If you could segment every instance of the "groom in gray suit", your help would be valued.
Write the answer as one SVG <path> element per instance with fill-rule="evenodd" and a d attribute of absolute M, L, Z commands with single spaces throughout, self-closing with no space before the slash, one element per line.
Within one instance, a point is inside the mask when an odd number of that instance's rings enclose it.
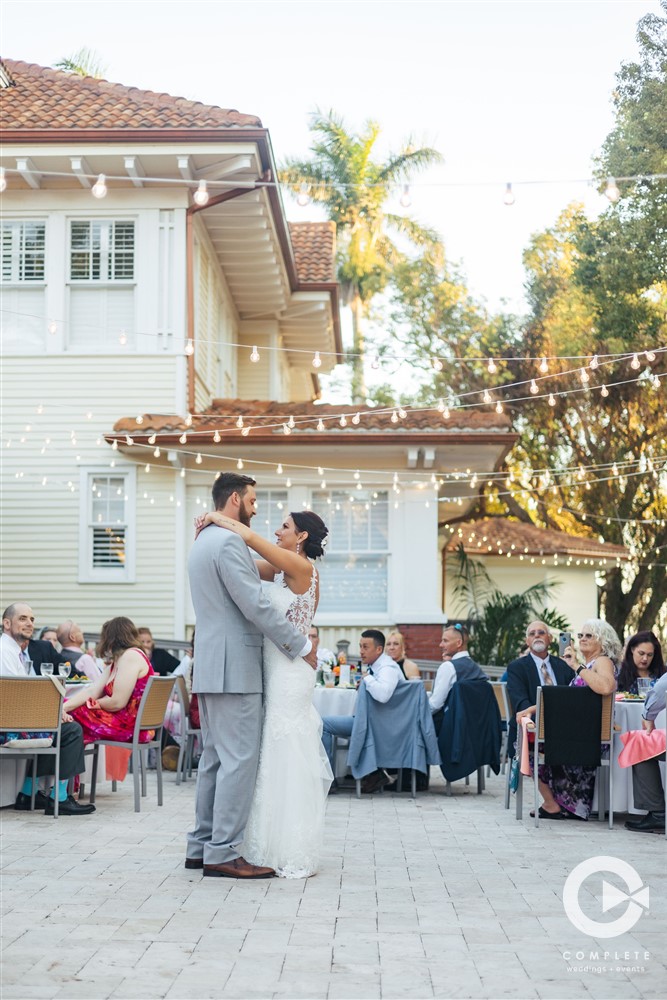
<path fill-rule="evenodd" d="M 192 691 L 198 695 L 203 743 L 197 778 L 195 829 L 189 834 L 185 868 L 202 869 L 204 876 L 240 878 L 270 878 L 275 870 L 250 864 L 239 853 L 254 791 L 258 763 L 262 720 L 262 652 L 263 634 L 276 644 L 290 660 L 302 655 L 315 670 L 316 660 L 310 641 L 273 608 L 262 590 L 258 571 L 245 541 L 234 532 L 210 525 L 197 536 L 189 558 L 190 585 L 196 618 L 196 642 Z M 247 526 L 256 512 L 255 479 L 227 472 L 216 479 L 212 492 L 215 509 Z"/>

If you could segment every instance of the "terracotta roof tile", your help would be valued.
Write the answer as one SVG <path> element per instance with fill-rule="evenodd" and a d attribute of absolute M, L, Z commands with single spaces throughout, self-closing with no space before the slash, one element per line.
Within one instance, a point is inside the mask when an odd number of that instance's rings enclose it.
<path fill-rule="evenodd" d="M 335 223 L 328 221 L 326 222 L 311 222 L 289 223 L 289 229 L 295 256 L 299 280 L 305 282 L 332 282 L 336 280 L 335 267 L 335 240 L 336 232 Z"/>
<path fill-rule="evenodd" d="M 89 77 L 85 77 L 28 63 L 6 59 L 1 63 L 13 84 L 0 89 L 0 102 L 2 130 L 23 129 L 29 130 L 50 129 L 110 129 L 119 128 L 154 129 L 245 128 L 262 128 L 258 117 L 161 93 L 157 93 Z"/>
<path fill-rule="evenodd" d="M 467 554 L 479 556 L 505 554 L 509 552 L 533 556 L 569 555 L 584 558 L 628 559 L 630 555 L 624 546 L 601 542 L 593 538 L 576 536 L 501 517 L 452 524 L 454 531 L 445 548 L 452 552 L 461 542 Z"/>
<path fill-rule="evenodd" d="M 358 432 L 392 433 L 398 435 L 414 432 L 512 433 L 507 415 L 469 409 L 453 412 L 447 422 L 436 410 L 412 412 L 408 411 L 406 418 L 395 423 L 391 421 L 392 411 L 379 411 L 366 406 L 335 405 L 304 402 L 292 403 L 254 400 L 216 399 L 205 413 L 193 415 L 191 431 L 217 430 L 231 432 L 233 436 L 240 436 L 241 430 L 235 426 L 239 416 L 243 417 L 247 427 L 272 429 L 276 434 L 283 433 L 283 424 L 293 415 L 295 423 L 292 433 L 295 437 L 317 433 L 316 422 L 322 416 L 327 431 L 351 438 Z M 145 435 L 154 432 L 181 432 L 188 429 L 183 418 L 177 415 L 144 414 L 141 426 L 137 425 L 135 416 L 120 418 L 114 426 L 114 432 Z M 359 413 L 361 422 L 354 426 L 350 419 Z M 341 429 L 340 418 L 344 414 L 347 419 L 347 426 Z M 298 418 L 305 418 L 301 426 Z"/>

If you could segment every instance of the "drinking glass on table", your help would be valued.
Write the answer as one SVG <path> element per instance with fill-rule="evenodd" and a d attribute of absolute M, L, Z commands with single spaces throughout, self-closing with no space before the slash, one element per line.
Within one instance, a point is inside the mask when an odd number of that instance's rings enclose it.
<path fill-rule="evenodd" d="M 639 695 L 645 698 L 649 694 L 651 687 L 651 678 L 647 678 L 639 677 L 637 680 L 637 690 Z"/>
<path fill-rule="evenodd" d="M 54 664 L 44 662 L 41 666 L 41 672 L 42 676 L 52 676 L 54 671 Z"/>
<path fill-rule="evenodd" d="M 60 676 L 66 680 L 70 676 L 71 670 L 71 664 L 72 663 L 68 662 L 58 664 L 58 672 Z"/>

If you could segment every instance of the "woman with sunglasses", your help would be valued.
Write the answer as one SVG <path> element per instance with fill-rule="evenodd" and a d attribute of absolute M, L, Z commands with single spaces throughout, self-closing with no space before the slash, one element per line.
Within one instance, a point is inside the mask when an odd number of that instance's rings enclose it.
<path fill-rule="evenodd" d="M 570 816 L 584 820 L 588 820 L 592 807 L 596 768 L 573 765 L 541 765 L 539 769 L 539 789 L 545 801 L 539 815 L 544 818 L 561 819 Z M 601 696 L 610 694 L 616 690 L 618 667 L 621 651 L 621 643 L 614 629 L 607 623 L 599 619 L 590 619 L 583 624 L 578 635 L 580 653 L 585 662 L 577 668 L 570 686 L 586 686 Z"/>

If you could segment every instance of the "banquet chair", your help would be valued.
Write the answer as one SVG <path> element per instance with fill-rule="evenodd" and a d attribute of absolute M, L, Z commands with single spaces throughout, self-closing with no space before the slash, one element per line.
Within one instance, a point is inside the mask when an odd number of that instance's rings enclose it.
<path fill-rule="evenodd" d="M 158 806 L 163 805 L 163 791 L 161 749 L 161 739 L 167 707 L 175 682 L 174 677 L 153 675 L 149 679 L 144 690 L 137 715 L 132 741 L 97 740 L 93 744 L 93 761 L 90 800 L 91 804 L 95 802 L 98 764 L 98 751 L 100 746 L 108 746 L 130 750 L 134 785 L 134 802 L 135 812 L 140 812 L 140 793 L 139 778 L 141 774 L 141 796 L 146 797 L 146 754 L 151 747 L 156 749 L 157 794 Z M 147 742 L 139 743 L 140 733 L 154 729 L 154 737 Z"/>
<path fill-rule="evenodd" d="M 182 721 L 181 742 L 176 772 L 176 783 L 180 785 L 180 781 L 192 776 L 192 767 L 195 739 L 201 736 L 201 728 L 191 727 L 190 710 L 190 701 L 184 677 L 179 675 L 176 682 L 177 693 L 181 704 L 182 712 Z"/>
<path fill-rule="evenodd" d="M 416 799 L 416 771 L 428 774 L 430 765 L 440 763 L 437 741 L 427 697 L 423 684 L 405 682 L 398 685 L 389 701 L 380 704 L 368 694 L 366 686 L 362 684 L 357 697 L 355 716 L 349 743 L 348 761 L 355 779 L 357 797 L 361 798 L 361 778 L 381 768 L 399 770 L 395 791 L 402 791 L 403 770 L 411 770 L 411 796 Z"/>
<path fill-rule="evenodd" d="M 472 774 L 477 773 L 477 793 L 481 794 L 485 789 L 484 770 L 488 764 L 497 775 L 500 770 L 501 722 L 497 699 L 488 680 L 458 680 L 449 691 L 438 736 L 438 743 L 442 760 L 441 769 L 446 782 L 446 794 L 451 795 L 451 783 L 462 778 L 469 779 Z"/>
<path fill-rule="evenodd" d="M 500 713 L 501 719 L 501 726 L 505 726 L 501 730 L 501 744 L 500 755 L 501 773 L 505 774 L 507 769 L 508 755 L 509 724 L 510 720 L 511 712 L 506 682 L 502 681 L 491 681 L 491 686 L 494 692 Z M 490 777 L 490 766 L 487 767 L 486 777 Z"/>
<path fill-rule="evenodd" d="M 554 687 L 538 687 L 535 723 L 535 737 L 532 753 L 532 762 L 535 799 L 535 827 L 539 826 L 539 813 L 538 766 L 548 754 L 549 744 L 557 734 L 560 723 L 546 725 L 545 700 L 557 698 L 570 700 L 573 710 L 580 706 L 573 699 L 587 698 L 589 703 L 585 708 L 593 724 L 597 720 L 599 711 L 600 725 L 599 735 L 600 752 L 597 767 L 597 775 L 600 780 L 605 767 L 608 773 L 606 783 L 598 782 L 598 810 L 600 822 L 604 822 L 605 810 L 605 799 L 608 807 L 609 829 L 613 828 L 613 748 L 615 693 L 603 696 L 595 694 L 588 688 L 574 687 L 562 688 Z M 574 760 L 552 760 L 548 763 L 576 764 Z M 517 818 L 521 818 L 518 811 L 523 802 L 517 791 Z M 606 760 L 604 756 L 605 746 L 607 750 Z"/>
<path fill-rule="evenodd" d="M 0 759 L 23 759 L 32 761 L 32 775 L 37 776 L 37 756 L 51 756 L 55 758 L 55 786 L 57 790 L 60 772 L 60 762 L 59 749 L 63 701 L 65 690 L 57 679 L 50 677 L 4 677 L 0 678 L 0 733 L 54 733 L 49 746 L 43 746 L 43 739 L 34 737 L 18 741 L 22 745 L 0 747 Z M 37 781 L 32 780 L 31 809 L 34 810 Z M 54 804 L 54 818 L 58 818 L 59 802 L 56 793 Z"/>

